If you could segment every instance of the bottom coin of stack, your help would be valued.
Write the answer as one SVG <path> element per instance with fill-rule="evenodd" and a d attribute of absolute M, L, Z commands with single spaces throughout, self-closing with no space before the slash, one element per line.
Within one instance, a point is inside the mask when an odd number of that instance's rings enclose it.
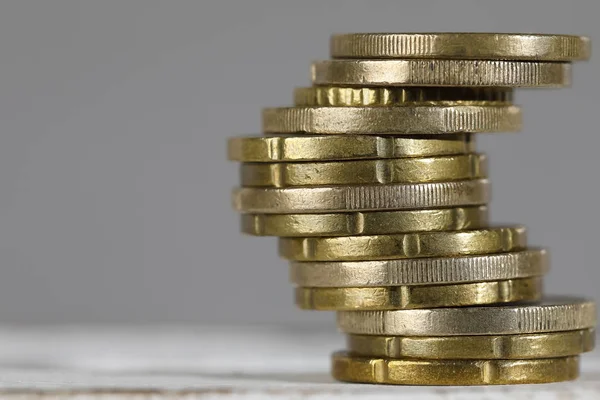
<path fill-rule="evenodd" d="M 540 302 L 498 306 L 409 310 L 339 312 L 338 325 L 347 335 L 348 351 L 334 353 L 332 372 L 335 379 L 351 382 L 420 385 L 462 385 L 540 383 L 556 382 L 575 379 L 579 374 L 579 354 L 592 350 L 594 346 L 595 307 L 593 302 L 577 298 L 555 297 Z"/>

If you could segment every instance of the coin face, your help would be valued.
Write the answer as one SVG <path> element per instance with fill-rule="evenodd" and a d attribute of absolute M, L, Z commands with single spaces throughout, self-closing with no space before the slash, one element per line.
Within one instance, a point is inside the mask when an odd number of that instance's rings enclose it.
<path fill-rule="evenodd" d="M 407 359 L 388 359 L 354 356 L 344 352 L 333 353 L 332 362 L 332 374 L 335 379 L 349 382 L 412 385 L 480 385 L 513 384 L 549 383 L 576 379 L 579 374 L 579 362 L 578 357 L 570 357 L 522 360 L 429 360 Z"/>
<path fill-rule="evenodd" d="M 446 336 L 522 334 L 578 330 L 595 327 L 596 321 L 596 311 L 594 302 L 586 299 L 571 297 L 556 297 L 547 298 L 540 302 L 497 306 L 450 308 L 440 308 L 420 310 L 364 311 L 338 312 L 338 327 L 344 332 L 354 334 L 406 336 Z"/>
<path fill-rule="evenodd" d="M 373 235 L 338 237 L 308 238 L 279 238 L 279 254 L 286 259 L 298 261 L 352 261 L 430 257 L 453 256 L 476 254 L 487 254 L 520 250 L 524 250 L 526 246 L 526 231 L 524 227 L 501 227 L 464 231 L 432 232 L 424 232 L 390 235 Z"/>
<path fill-rule="evenodd" d="M 316 107 L 268 108 L 263 110 L 263 132 L 268 133 L 284 134 L 297 133 L 351 135 L 355 134 L 366 135 L 441 135 L 463 133 L 498 132 L 513 132 L 521 129 L 521 114 L 518 106 L 445 106 L 441 107 L 421 106 L 407 106 L 405 107 Z"/>
<path fill-rule="evenodd" d="M 463 155 L 420 158 L 323 162 L 279 163 L 250 163 L 242 164 L 240 170 L 241 184 L 246 187 L 284 187 L 334 185 L 406 183 L 416 183 L 437 182 L 483 178 L 487 177 L 487 163 L 484 155 L 467 154 Z"/>
<path fill-rule="evenodd" d="M 381 310 L 414 309 L 437 307 L 448 307 L 482 305 L 523 301 L 533 301 L 541 298 L 542 288 L 542 281 L 540 277 L 509 280 L 472 283 L 418 286 L 367 287 L 361 288 L 322 288 L 300 287 L 295 289 L 296 305 L 303 309 L 326 310 Z"/>
<path fill-rule="evenodd" d="M 335 58 L 440 58 L 490 60 L 532 60 L 557 62 L 566 61 L 587 60 L 590 56 L 591 47 L 589 38 L 581 36 L 567 35 L 495 33 L 350 33 L 333 35 L 330 44 L 331 56 Z"/>
<path fill-rule="evenodd" d="M 566 63 L 507 61 L 451 60 L 428 59 L 430 60 L 331 60 L 315 62 L 312 66 L 312 77 L 314 85 L 337 86 L 385 86 L 389 87 L 400 86 L 503 87 L 564 87 L 569 85 L 571 81 L 571 65 Z"/>
<path fill-rule="evenodd" d="M 534 359 L 572 356 L 593 350 L 595 343 L 595 329 L 584 329 L 572 331 L 534 334 L 508 335 L 464 336 L 454 336 L 440 337 L 347 335 L 347 349 L 351 354 L 367 357 L 402 358 L 437 359 Z"/>
<path fill-rule="evenodd" d="M 473 135 L 463 134 L 443 135 L 431 136 L 423 135 L 415 137 L 399 137 L 368 135 L 357 135 L 347 136 L 341 135 L 299 136 L 242 137 L 228 139 L 228 154 L 230 160 L 245 162 L 333 161 L 369 159 L 383 159 L 461 155 L 475 152 L 475 139 Z"/>
<path fill-rule="evenodd" d="M 315 287 L 368 287 L 445 284 L 502 280 L 545 275 L 549 268 L 548 256 L 544 249 L 529 249 L 524 251 L 468 256 L 386 260 L 331 262 L 290 262 L 290 281 L 298 286 Z"/>
<path fill-rule="evenodd" d="M 489 182 L 485 179 L 428 183 L 335 186 L 329 186 L 297 188 L 241 188 L 234 190 L 232 198 L 234 208 L 242 213 L 267 214 L 305 213 L 392 210 L 442 208 L 447 207 L 481 205 L 486 204 L 489 199 Z"/>

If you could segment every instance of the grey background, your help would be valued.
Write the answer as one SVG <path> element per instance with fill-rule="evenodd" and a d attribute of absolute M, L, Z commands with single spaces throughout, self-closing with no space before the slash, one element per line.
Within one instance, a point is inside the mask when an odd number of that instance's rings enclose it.
<path fill-rule="evenodd" d="M 241 236 L 237 216 L 230 208 L 229 191 L 237 182 L 237 165 L 226 161 L 225 146 L 227 136 L 259 133 L 261 107 L 290 104 L 293 87 L 309 84 L 309 61 L 328 57 L 328 36 L 333 32 L 364 31 L 519 31 L 585 34 L 600 42 L 600 1 L 507 0 L 439 1 L 318 1 L 296 0 L 193 1 L 109 0 L 50 1 L 6 0 L 0 6 L 0 323 L 292 322 L 305 323 L 332 321 L 331 313 L 301 312 L 294 307 L 285 263 L 277 257 L 275 239 Z M 548 291 L 596 296 L 600 282 L 598 255 L 600 138 L 597 126 L 600 60 L 576 65 L 572 89 L 518 92 L 517 103 L 524 105 L 524 131 L 515 135 L 481 135 L 478 147 L 489 154 L 494 195 L 491 214 L 496 222 L 523 223 L 530 228 L 530 243 L 551 248 L 553 270 L 547 281 Z"/>

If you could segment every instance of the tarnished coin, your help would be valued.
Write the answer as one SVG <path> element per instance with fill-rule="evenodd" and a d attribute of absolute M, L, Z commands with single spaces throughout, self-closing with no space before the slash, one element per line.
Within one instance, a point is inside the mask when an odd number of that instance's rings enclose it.
<path fill-rule="evenodd" d="M 427 232 L 387 235 L 374 235 L 335 237 L 279 238 L 279 254 L 285 258 L 297 261 L 329 261 L 336 260 L 343 261 L 392 259 L 453 256 L 476 254 L 485 254 L 523 250 L 526 246 L 526 229 L 522 227 L 500 227 L 465 231 Z"/>
<path fill-rule="evenodd" d="M 298 286 L 317 287 L 367 287 L 446 284 L 503 280 L 545 275 L 550 268 L 546 251 L 541 249 L 529 249 L 524 251 L 470 256 L 367 261 L 341 262 L 290 262 L 290 281 Z"/>
<path fill-rule="evenodd" d="M 489 201 L 489 182 L 485 179 L 432 183 L 340 186 L 296 188 L 239 188 L 234 190 L 232 197 L 234 208 L 243 213 L 263 213 L 268 214 L 369 211 L 440 208 L 460 206 L 483 205 Z"/>
<path fill-rule="evenodd" d="M 407 137 L 390 137 L 370 135 L 336 136 L 332 135 L 320 136 L 295 136 L 247 137 L 231 138 L 228 142 L 228 154 L 230 160 L 245 162 L 274 162 L 297 161 L 338 161 L 360 159 L 379 159 L 440 156 L 466 154 L 475 152 L 475 139 L 473 135 L 465 134 L 446 135 Z"/>
<path fill-rule="evenodd" d="M 521 334 L 580 330 L 594 327 L 596 323 L 596 309 L 594 301 L 573 297 L 553 296 L 539 302 L 509 305 L 476 307 L 441 308 L 418 310 L 367 311 L 337 312 L 338 326 L 343 332 L 353 334 L 407 336 L 445 336 Z"/>
<path fill-rule="evenodd" d="M 437 107 L 425 106 L 383 107 L 307 107 L 285 108 L 268 108 L 263 110 L 263 132 L 268 133 L 276 133 L 345 134 L 349 135 L 360 134 L 389 135 L 410 134 L 415 135 L 426 134 L 430 135 L 491 132 L 515 132 L 521 128 L 521 114 L 519 106 L 441 106 Z"/>
<path fill-rule="evenodd" d="M 550 61 L 569 61 L 586 60 L 590 57 L 591 47 L 589 38 L 581 36 L 567 35 L 536 34 L 492 33 L 351 33 L 333 35 L 330 44 L 331 56 L 337 58 L 435 58 L 490 60 L 527 60 Z"/>
<path fill-rule="evenodd" d="M 595 343 L 595 329 L 586 329 L 573 331 L 549 333 L 514 335 L 462 336 L 432 337 L 347 335 L 347 348 L 350 353 L 360 356 L 394 358 L 445 359 L 534 359 L 572 356 L 593 350 Z"/>
<path fill-rule="evenodd" d="M 314 62 L 312 66 L 312 80 L 315 85 L 340 86 L 421 86 L 512 87 L 564 87 L 570 85 L 571 79 L 571 66 L 567 63 L 511 61 L 450 60 L 429 59 L 431 60 L 330 60 Z"/>
<path fill-rule="evenodd" d="M 284 187 L 371 184 L 410 183 L 438 182 L 482 178 L 487 177 L 487 164 L 485 155 L 468 154 L 451 156 L 420 158 L 411 158 L 322 162 L 274 163 L 245 163 L 240 166 L 241 185 L 247 187 Z"/>
<path fill-rule="evenodd" d="M 369 287 L 357 288 L 321 288 L 299 287 L 295 289 L 296 305 L 302 309 L 325 310 L 379 310 L 418 309 L 438 307 L 451 307 L 540 300 L 542 293 L 542 278 L 524 278 L 520 279 L 472 283 L 418 286 Z"/>
<path fill-rule="evenodd" d="M 332 374 L 335 379 L 348 382 L 408 385 L 476 385 L 521 384 L 546 383 L 565 381 L 576 379 L 579 375 L 579 360 L 577 356 L 571 357 L 519 360 L 429 360 L 407 359 L 388 359 L 353 356 L 346 352 L 337 352 L 332 355 Z"/>
<path fill-rule="evenodd" d="M 392 211 L 315 214 L 246 214 L 241 216 L 242 231 L 253 235 L 290 237 L 299 236 L 340 236 L 381 234 L 426 231 L 439 231 L 481 228 L 488 225 L 488 210 L 484 205 L 477 207 L 460 207 L 440 209 L 422 210 Z"/>
<path fill-rule="evenodd" d="M 480 88 L 458 87 L 445 88 L 435 87 L 421 88 L 415 87 L 411 88 L 365 87 L 354 87 L 322 86 L 315 87 L 296 88 L 294 92 L 294 105 L 299 106 L 351 106 L 355 107 L 368 106 L 382 106 L 425 105 L 435 106 L 446 105 L 489 105 L 512 104 L 513 92 L 511 88 Z"/>

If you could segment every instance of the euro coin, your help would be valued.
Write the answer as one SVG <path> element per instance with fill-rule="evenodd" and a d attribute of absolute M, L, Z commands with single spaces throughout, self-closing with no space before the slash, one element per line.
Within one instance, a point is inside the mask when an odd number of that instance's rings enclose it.
<path fill-rule="evenodd" d="M 434 87 L 422 88 L 414 87 L 410 88 L 386 87 L 355 87 L 322 86 L 314 87 L 296 88 L 294 92 L 294 106 L 351 106 L 355 107 L 368 106 L 382 106 L 425 105 L 433 106 L 448 105 L 489 105 L 512 104 L 513 92 L 511 88 L 477 88 L 461 87 L 444 88 Z"/>
<path fill-rule="evenodd" d="M 397 259 L 407 258 L 452 256 L 506 252 L 526 249 L 526 231 L 524 227 L 501 227 L 464 231 L 432 232 L 424 232 L 388 235 L 377 235 L 307 238 L 279 238 L 279 254 L 286 259 L 298 261 L 339 261 Z"/>
<path fill-rule="evenodd" d="M 228 155 L 230 160 L 244 162 L 334 161 L 369 159 L 380 159 L 458 155 L 471 153 L 475 153 L 475 138 L 468 134 L 458 134 L 456 135 L 443 135 L 430 136 L 424 135 L 413 137 L 397 137 L 368 135 L 338 136 L 331 135 L 311 136 L 297 136 L 243 137 L 231 138 L 228 142 Z"/>
<path fill-rule="evenodd" d="M 537 34 L 489 33 L 352 33 L 333 35 L 330 42 L 331 56 L 335 58 L 435 58 L 492 60 L 525 60 L 548 61 L 552 62 L 586 60 L 590 57 L 591 47 L 589 38 L 580 36 L 568 35 Z"/>
<path fill-rule="evenodd" d="M 268 133 L 284 134 L 295 133 L 352 135 L 357 134 L 366 135 L 370 134 L 379 135 L 441 135 L 461 133 L 506 132 L 515 132 L 521 128 L 521 112 L 517 106 L 503 106 L 441 106 L 437 107 L 427 106 L 385 107 L 307 107 L 285 108 L 268 108 L 263 110 L 263 132 Z"/>
<path fill-rule="evenodd" d="M 322 288 L 300 287 L 295 289 L 296 305 L 302 309 L 346 311 L 357 310 L 385 310 L 467 306 L 537 300 L 541 298 L 542 288 L 542 278 L 525 278 L 511 280 L 472 283 L 418 286 L 367 287 L 363 288 Z"/>
<path fill-rule="evenodd" d="M 572 331 L 532 334 L 510 335 L 462 336 L 434 337 L 347 335 L 347 348 L 350 353 L 360 356 L 394 358 L 445 359 L 531 359 L 563 357 L 576 355 L 593 350 L 595 343 L 595 329 L 584 329 Z"/>
<path fill-rule="evenodd" d="M 501 280 L 541 276 L 549 271 L 548 253 L 542 249 L 529 249 L 524 251 L 479 255 L 427 258 L 362 261 L 328 262 L 290 262 L 290 281 L 298 286 L 317 287 L 368 287 L 445 284 Z"/>
<path fill-rule="evenodd" d="M 586 299 L 562 296 L 553 296 L 539 302 L 519 304 L 478 307 L 469 307 L 380 311 L 338 311 L 338 327 L 345 333 L 370 335 L 417 336 L 505 335 L 580 330 L 594 327 L 596 323 L 596 310 L 594 302 Z"/>
<path fill-rule="evenodd" d="M 362 211 L 374 211 L 440 208 L 460 206 L 485 205 L 489 199 L 489 182 L 485 179 L 459 181 L 430 183 L 402 184 L 337 186 L 294 188 L 238 188 L 233 191 L 232 199 L 234 208 L 243 213 L 258 213 L 273 214 Z"/>
<path fill-rule="evenodd" d="M 429 59 L 427 60 L 331 60 L 315 62 L 312 66 L 312 80 L 315 85 L 336 86 L 414 86 L 491 87 L 564 87 L 571 84 L 571 65 L 567 63 L 515 61 L 449 60 Z"/>
<path fill-rule="evenodd" d="M 391 211 L 314 214 L 246 214 L 241 216 L 242 232 L 260 236 L 279 236 L 283 237 L 306 236 L 339 236 L 381 234 L 406 232 L 455 230 L 480 228 L 486 226 L 488 222 L 488 212 L 485 206 L 477 207 L 460 207 L 440 209 L 422 210 Z"/>
<path fill-rule="evenodd" d="M 519 360 L 430 360 L 408 359 L 388 359 L 354 356 L 344 352 L 333 353 L 332 368 L 332 374 L 335 379 L 349 382 L 408 385 L 476 385 L 523 384 L 558 382 L 576 379 L 579 375 L 579 357 L 571 357 Z"/>
<path fill-rule="evenodd" d="M 310 162 L 292 163 L 246 163 L 241 165 L 240 171 L 242 187 L 285 187 L 372 184 L 441 182 L 447 181 L 483 178 L 487 177 L 487 163 L 484 155 L 469 154 L 452 156 L 421 158 L 413 158 L 327 162 L 314 163 Z"/>

